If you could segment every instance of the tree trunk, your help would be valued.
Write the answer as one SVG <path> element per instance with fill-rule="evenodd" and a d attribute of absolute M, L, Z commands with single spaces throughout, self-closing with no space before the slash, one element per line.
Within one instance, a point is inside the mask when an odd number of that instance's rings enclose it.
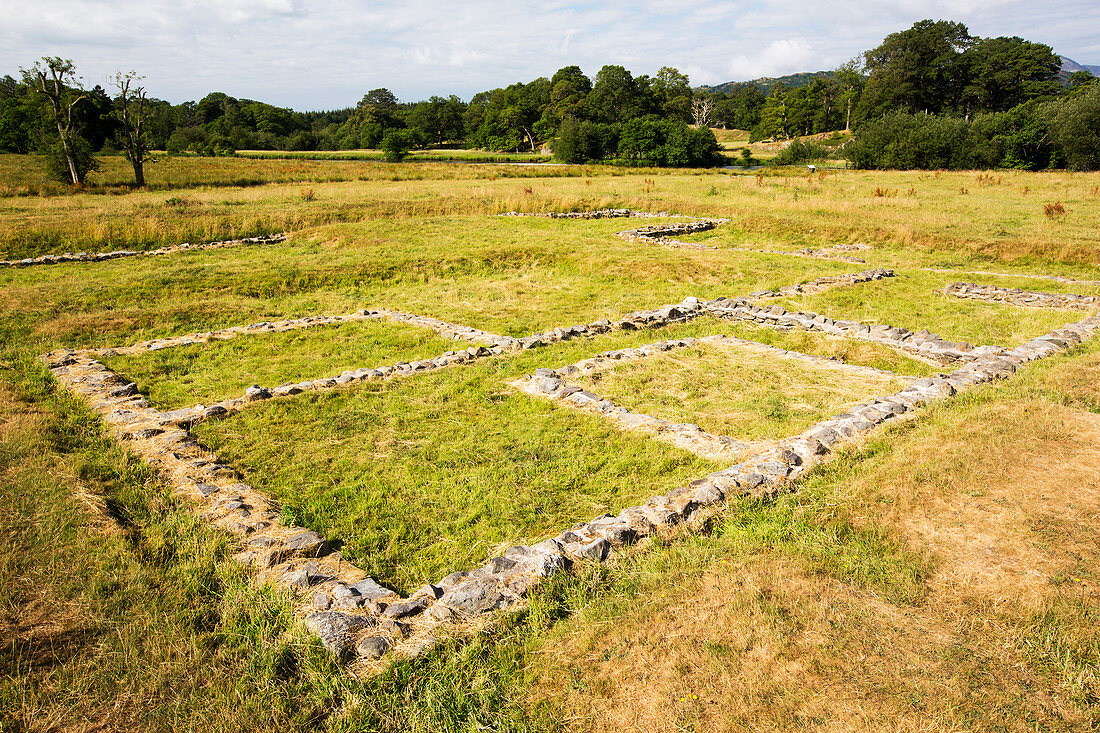
<path fill-rule="evenodd" d="M 65 133 L 58 122 L 58 129 L 61 142 L 62 150 L 69 168 L 72 184 L 75 186 L 80 184 L 78 173 L 76 169 L 74 158 L 70 150 L 69 142 Z"/>
<path fill-rule="evenodd" d="M 143 168 L 143 160 L 135 159 L 131 161 L 134 172 L 136 188 L 145 188 L 145 182 Z"/>
<path fill-rule="evenodd" d="M 67 127 L 62 127 L 60 103 L 60 91 L 56 100 L 51 94 L 50 96 L 54 113 L 55 121 L 59 135 L 60 144 L 70 172 L 71 181 L 74 186 L 80 183 L 74 160 L 70 150 L 67 132 Z M 43 79 L 42 90 L 46 92 L 45 83 Z"/>

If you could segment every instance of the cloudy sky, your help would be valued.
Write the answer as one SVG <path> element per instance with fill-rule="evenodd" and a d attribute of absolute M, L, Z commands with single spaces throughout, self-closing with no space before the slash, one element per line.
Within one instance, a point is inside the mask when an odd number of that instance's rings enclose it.
<path fill-rule="evenodd" d="M 652 74 L 663 65 L 676 66 L 697 85 L 833 68 L 921 18 L 960 20 L 977 36 L 1017 35 L 1052 46 L 1056 52 L 1086 64 L 1100 64 L 1100 4 L 1094 0 L 823 0 L 658 0 L 570 2 L 559 0 L 162 0 L 0 0 L 0 74 L 14 74 L 46 54 L 72 58 L 87 85 L 102 84 L 115 70 L 138 70 L 153 95 L 175 102 L 197 99 L 214 90 L 303 110 L 353 106 L 369 88 L 388 87 L 404 102 L 453 93 L 465 99 L 478 91 L 549 75 L 562 66 L 576 63 L 591 76 L 604 64 L 621 64 L 636 74 Z"/>

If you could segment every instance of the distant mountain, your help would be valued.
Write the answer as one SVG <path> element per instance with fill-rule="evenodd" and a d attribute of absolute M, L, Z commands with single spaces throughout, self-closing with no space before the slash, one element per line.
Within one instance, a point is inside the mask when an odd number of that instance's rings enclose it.
<path fill-rule="evenodd" d="M 1090 73 L 1095 76 L 1100 76 L 1100 65 L 1083 65 L 1065 56 L 1061 56 L 1061 68 L 1058 74 L 1059 81 L 1064 85 L 1067 84 L 1070 75 L 1077 72 L 1085 72 Z"/>
<path fill-rule="evenodd" d="M 805 86 L 820 78 L 830 78 L 836 73 L 832 71 L 817 71 L 815 72 L 804 72 L 778 77 L 763 77 L 745 82 L 731 81 L 711 86 L 705 85 L 698 88 L 707 91 L 728 94 L 737 86 L 748 83 L 756 85 L 766 95 L 772 87 L 780 83 L 789 88 Z"/>
<path fill-rule="evenodd" d="M 1081 71 L 1086 71 L 1096 76 L 1100 76 L 1100 65 L 1083 65 L 1067 57 L 1061 56 L 1062 64 L 1061 69 L 1066 75 Z"/>

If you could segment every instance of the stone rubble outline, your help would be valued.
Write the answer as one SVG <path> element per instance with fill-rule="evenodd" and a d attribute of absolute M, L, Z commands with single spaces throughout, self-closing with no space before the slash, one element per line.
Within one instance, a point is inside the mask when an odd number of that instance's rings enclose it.
<path fill-rule="evenodd" d="M 63 349 L 43 355 L 49 369 L 60 383 L 85 399 L 93 411 L 102 417 L 116 439 L 124 443 L 169 482 L 175 492 L 206 508 L 201 516 L 246 541 L 244 549 L 235 556 L 238 561 L 257 566 L 259 581 L 280 584 L 295 592 L 314 587 L 313 612 L 305 623 L 338 656 L 345 657 L 354 638 L 361 666 L 393 650 L 398 654 L 415 655 L 435 642 L 437 625 L 448 631 L 465 628 L 486 612 L 517 603 L 540 578 L 569 566 L 572 557 L 588 557 L 592 553 L 568 556 L 554 550 L 557 540 L 546 540 L 532 547 L 510 548 L 511 556 L 494 558 L 487 566 L 494 574 L 507 573 L 507 579 L 482 582 L 485 569 L 456 572 L 403 600 L 341 557 L 318 532 L 281 523 L 277 504 L 247 484 L 237 472 L 193 439 L 188 429 L 196 421 L 194 408 L 165 413 L 152 408 L 137 388 L 94 357 L 111 349 L 77 351 Z M 621 319 L 549 331 L 536 338 L 514 340 L 513 349 L 525 349 L 618 329 L 655 328 L 697 317 L 708 310 L 696 297 L 678 305 L 631 313 Z M 169 339 L 142 342 L 133 348 L 149 350 L 187 343 L 207 343 L 217 332 L 230 339 L 244 333 L 267 333 L 281 327 L 287 330 L 332 322 L 316 317 L 191 334 L 174 343 Z M 877 270 L 845 276 L 832 276 L 763 293 L 770 296 L 806 287 L 825 288 L 859 283 L 893 275 L 888 271 Z M 446 327 L 459 334 L 486 333 L 426 317 L 400 314 L 407 322 Z M 401 376 L 465 361 L 428 362 L 387 376 Z M 446 354 L 485 356 L 505 353 L 505 347 L 478 348 Z M 217 417 L 217 409 L 204 408 L 202 417 Z M 378 310 L 377 315 L 401 312 Z M 315 390 L 331 386 L 314 384 Z M 300 613 L 304 600 L 297 598 Z"/>
<path fill-rule="evenodd" d="M 504 217 L 539 217 L 559 219 L 579 219 L 584 220 L 618 218 L 685 218 L 701 224 L 679 224 L 657 225 L 619 232 L 617 236 L 626 240 L 666 246 L 673 248 L 682 248 L 702 250 L 715 250 L 719 248 L 713 246 L 674 240 L 670 236 L 690 234 L 712 229 L 731 220 L 724 218 L 710 218 L 664 212 L 646 212 L 624 208 L 574 212 L 521 212 L 513 211 L 497 215 Z M 871 250 L 871 246 L 863 243 L 849 244 L 842 243 L 819 249 L 806 248 L 795 251 L 776 250 L 745 247 L 729 247 L 729 251 L 735 251 L 838 261 L 853 264 L 866 264 L 862 258 L 840 254 L 844 252 Z"/>
<path fill-rule="evenodd" d="M 61 383 L 84 397 L 118 437 L 172 483 L 175 490 L 206 506 L 204 517 L 248 541 L 236 559 L 259 567 L 260 581 L 275 581 L 295 591 L 313 591 L 312 612 L 304 622 L 338 658 L 358 657 L 354 669 L 366 673 L 381 669 L 378 660 L 391 651 L 400 655 L 415 655 L 433 645 L 441 634 L 453 632 L 493 611 L 518 605 L 540 579 L 569 568 L 574 562 L 606 562 L 615 548 L 656 532 L 694 525 L 719 509 L 720 502 L 736 496 L 769 496 L 825 459 L 839 447 L 891 419 L 911 413 L 917 407 L 974 385 L 1011 375 L 1021 364 L 1065 351 L 1100 330 L 1100 316 L 1094 315 L 1037 337 L 1011 350 L 984 346 L 966 355 L 973 358 L 948 375 L 918 379 L 897 393 L 867 401 L 848 412 L 833 417 L 740 462 L 638 505 L 582 523 L 532 546 L 513 546 L 478 569 L 455 572 L 403 599 L 343 559 L 318 532 L 282 525 L 275 504 L 240 480 L 236 472 L 196 442 L 185 429 L 150 427 L 148 402 L 134 388 L 89 355 L 58 351 L 46 356 L 49 369 Z M 837 321 L 809 321 L 825 331 Z M 310 601 L 298 597 L 299 613 Z"/>
<path fill-rule="evenodd" d="M 838 244 L 819 249 L 807 248 L 793 251 L 766 249 L 747 247 L 734 247 L 728 248 L 733 251 L 817 259 L 837 261 L 853 264 L 866 264 L 864 259 L 852 256 L 841 254 L 842 252 L 855 251 L 863 251 L 872 249 L 870 245 L 862 244 Z"/>
<path fill-rule="evenodd" d="M 996 286 L 958 282 L 945 286 L 943 293 L 952 297 L 1008 304 L 1025 307 L 1086 310 L 1100 306 L 1100 297 L 1063 293 L 1051 293 Z"/>
<path fill-rule="evenodd" d="M 617 232 L 616 236 L 627 241 L 636 242 L 675 248 L 702 250 L 718 250 L 716 246 L 673 239 L 672 237 L 693 234 L 714 229 L 721 224 L 728 223 L 730 219 L 717 218 L 678 223 L 656 224 L 635 229 Z"/>
<path fill-rule="evenodd" d="M 195 332 L 179 336 L 154 339 L 140 342 L 127 346 L 85 350 L 89 354 L 104 356 L 117 355 L 135 355 L 146 352 L 191 345 L 205 345 L 212 342 L 229 340 L 241 336 L 284 332 L 308 328 L 342 325 L 348 323 L 383 319 L 399 323 L 404 323 L 433 330 L 442 337 L 507 348 L 513 348 L 517 340 L 426 316 L 387 309 L 362 309 L 349 314 L 333 316 L 313 316 L 277 321 L 262 321 L 243 326 L 234 326 L 212 331 Z"/>
<path fill-rule="evenodd" d="M 682 214 L 674 214 L 666 212 L 647 212 L 625 208 L 620 209 L 606 209 L 577 212 L 523 212 L 513 211 L 499 214 L 500 217 L 537 217 L 541 218 L 585 220 L 620 218 L 684 218 L 697 220 L 704 218 Z"/>
<path fill-rule="evenodd" d="M 286 232 L 231 240 L 223 240 L 204 243 L 184 243 L 147 251 L 119 250 L 110 252 L 92 253 L 83 252 L 77 253 L 51 254 L 11 261 L 0 260 L 0 268 L 8 267 L 23 268 L 38 265 L 59 264 L 73 262 L 97 262 L 128 257 L 159 256 L 189 250 L 196 251 L 234 247 L 250 244 L 272 244 L 284 242 L 290 237 Z"/>
<path fill-rule="evenodd" d="M 1065 284 L 1075 284 L 1100 285 L 1100 280 L 1082 280 L 1053 275 L 1014 273 L 983 271 L 955 270 L 924 267 L 920 271 L 942 274 L 959 275 L 970 275 L 1009 278 L 1034 279 L 1043 279 Z"/>
<path fill-rule="evenodd" d="M 617 362 L 643 359 L 676 349 L 698 345 L 729 344 L 746 351 L 769 355 L 863 376 L 899 378 L 893 372 L 847 363 L 840 360 L 783 349 L 758 342 L 725 335 L 712 335 L 707 337 L 675 339 L 655 342 L 638 347 L 607 351 L 557 369 L 539 368 L 534 374 L 509 382 L 511 386 L 529 395 L 553 401 L 605 417 L 622 430 L 641 432 L 655 439 L 707 459 L 718 461 L 735 459 L 749 450 L 762 451 L 768 446 L 778 444 L 777 440 L 744 441 L 707 432 L 694 423 L 675 423 L 647 414 L 632 411 L 569 380 L 577 376 L 590 376 L 611 369 Z"/>

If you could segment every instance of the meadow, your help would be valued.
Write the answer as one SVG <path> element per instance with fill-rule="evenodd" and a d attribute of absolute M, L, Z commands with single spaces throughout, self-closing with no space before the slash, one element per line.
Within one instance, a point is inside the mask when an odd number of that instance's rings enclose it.
<path fill-rule="evenodd" d="M 1100 723 L 1097 561 L 1100 557 L 1100 344 L 1088 343 L 918 412 L 917 418 L 877 431 L 776 498 L 732 500 L 702 529 L 643 542 L 606 565 L 584 565 L 539 585 L 525 608 L 364 679 L 344 672 L 301 626 L 286 590 L 257 584 L 233 558 L 236 542 L 203 520 L 155 471 L 114 442 L 85 405 L 59 387 L 37 356 L 55 348 L 116 347 L 158 337 L 267 321 L 380 307 L 416 313 L 514 337 L 696 298 L 731 297 L 880 265 L 896 277 L 761 303 L 930 332 L 948 339 L 1011 346 L 1081 317 L 1082 313 L 947 298 L 942 287 L 961 280 L 1034 290 L 1100 295 L 1100 174 L 993 172 L 936 173 L 774 170 L 765 173 L 355 160 L 166 159 L 149 167 L 150 191 L 127 190 L 125 161 L 112 159 L 84 192 L 44 185 L 34 158 L 0 155 L 0 258 L 158 246 L 287 231 L 284 243 L 0 271 L 0 533 L 0 730 L 181 729 L 428 730 L 1085 730 Z M 927 376 L 942 369 L 880 345 L 705 317 L 663 328 L 612 332 L 403 378 L 281 398 L 197 427 L 197 438 L 282 506 L 283 518 L 339 540 L 342 555 L 401 592 L 480 562 L 508 544 L 537 541 L 572 524 L 658 495 L 721 466 L 588 414 L 523 395 L 509 381 L 606 351 L 675 338 L 727 335 L 905 375 Z M 752 421 L 764 436 L 782 435 L 895 384 L 832 382 L 828 368 L 695 347 L 617 366 L 585 385 L 633 407 L 721 432 Z M 411 325 L 371 321 L 101 358 L 164 410 L 238 396 L 250 383 L 273 385 L 428 357 L 465 346 Z M 675 249 L 622 240 L 614 233 L 657 220 L 500 217 L 505 211 L 558 212 L 608 207 L 729 218 L 729 223 L 689 238 L 712 249 Z M 775 254 L 858 242 L 866 264 Z"/>

